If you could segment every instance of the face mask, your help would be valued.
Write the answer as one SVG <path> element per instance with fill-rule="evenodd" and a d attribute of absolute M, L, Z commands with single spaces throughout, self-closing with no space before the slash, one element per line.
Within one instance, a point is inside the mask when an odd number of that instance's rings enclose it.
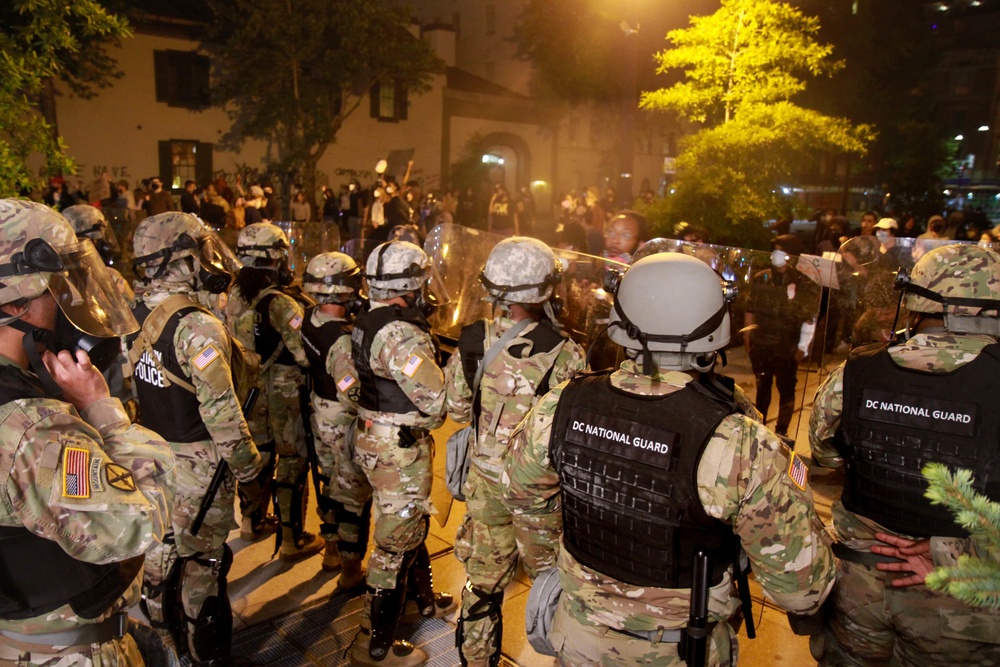
<path fill-rule="evenodd" d="M 788 254 L 785 251 L 776 249 L 771 254 L 771 264 L 776 268 L 780 268 L 785 266 L 789 258 Z"/>
<path fill-rule="evenodd" d="M 278 268 L 277 275 L 278 283 L 282 286 L 289 286 L 294 280 L 294 275 L 290 269 L 286 259 Z"/>
<path fill-rule="evenodd" d="M 878 230 L 875 235 L 878 240 L 883 243 L 887 241 L 890 237 L 889 231 L 883 230 Z"/>

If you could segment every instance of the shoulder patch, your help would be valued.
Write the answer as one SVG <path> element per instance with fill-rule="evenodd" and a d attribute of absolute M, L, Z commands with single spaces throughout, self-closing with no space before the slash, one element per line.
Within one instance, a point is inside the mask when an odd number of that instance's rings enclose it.
<path fill-rule="evenodd" d="M 87 499 L 91 496 L 89 477 L 90 452 L 87 448 L 71 447 L 65 447 L 63 457 L 63 497 Z"/>
<path fill-rule="evenodd" d="M 204 350 L 193 359 L 193 363 L 199 371 L 203 370 L 220 357 L 220 354 L 214 345 L 209 344 Z"/>
<path fill-rule="evenodd" d="M 401 372 L 408 377 L 412 378 L 415 374 L 423 362 L 422 358 L 415 354 L 411 354 L 407 360 Z"/>
<path fill-rule="evenodd" d="M 299 314 L 295 314 L 288 322 L 289 326 L 294 330 L 299 330 L 301 327 L 303 321 L 303 317 Z"/>
<path fill-rule="evenodd" d="M 137 487 L 130 471 L 126 468 L 118 464 L 112 463 L 107 463 L 104 468 L 106 478 L 108 485 L 121 491 L 130 492 L 136 491 Z"/>
<path fill-rule="evenodd" d="M 357 380 L 352 374 L 347 374 L 337 382 L 337 389 L 341 392 L 345 392 L 349 389 L 355 384 L 356 384 Z"/>
<path fill-rule="evenodd" d="M 804 461 L 791 450 L 787 474 L 799 489 L 805 491 L 807 480 L 808 469 Z"/>
<path fill-rule="evenodd" d="M 102 492 L 104 489 L 104 483 L 101 475 L 104 459 L 100 457 L 96 457 L 91 462 L 89 468 L 89 478 L 92 489 L 96 492 Z"/>

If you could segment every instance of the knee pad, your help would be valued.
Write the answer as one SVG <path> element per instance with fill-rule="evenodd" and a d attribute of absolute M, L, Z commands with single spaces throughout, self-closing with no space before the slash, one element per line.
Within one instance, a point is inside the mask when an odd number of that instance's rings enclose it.
<path fill-rule="evenodd" d="M 228 659 L 231 647 L 233 619 L 231 607 L 228 596 L 220 595 L 206 599 L 196 619 L 187 619 L 190 625 L 189 646 L 197 661 L 203 662 Z"/>
<path fill-rule="evenodd" d="M 494 630 L 491 643 L 492 651 L 488 657 L 489 667 L 498 667 L 500 659 L 502 644 L 502 614 L 503 592 L 490 593 L 474 586 L 468 581 L 463 590 L 463 610 L 459 617 L 456 633 L 456 642 L 462 666 L 467 666 L 467 660 L 461 652 L 465 637 L 465 623 L 490 618 L 494 624 Z M 464 598 L 470 595 L 474 600 L 465 611 Z"/>

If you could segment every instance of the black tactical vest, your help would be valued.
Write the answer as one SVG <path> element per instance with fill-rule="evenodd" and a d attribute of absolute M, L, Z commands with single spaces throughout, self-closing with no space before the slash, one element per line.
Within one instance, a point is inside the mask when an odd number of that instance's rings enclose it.
<path fill-rule="evenodd" d="M 399 386 L 393 379 L 377 376 L 371 368 L 370 359 L 372 345 L 377 335 L 383 327 L 392 322 L 401 321 L 409 323 L 428 333 L 429 327 L 425 318 L 419 311 L 394 304 L 388 306 L 372 309 L 364 309 L 357 315 L 352 332 L 352 358 L 359 376 L 360 386 L 359 407 L 370 411 L 396 414 L 420 412 Z"/>
<path fill-rule="evenodd" d="M 210 435 L 200 415 L 200 404 L 196 395 L 175 383 L 165 386 L 165 379 L 150 358 L 148 350 L 137 363 L 133 373 L 133 380 L 140 408 L 140 424 L 156 432 L 168 442 L 185 443 L 210 440 Z M 172 373 L 190 383 L 192 378 L 183 371 L 177 358 L 173 342 L 176 329 L 182 317 L 189 313 L 200 310 L 198 306 L 192 305 L 178 310 L 166 324 L 158 340 L 153 343 L 152 348 L 160 363 Z M 136 319 L 141 326 L 152 311 L 144 303 L 140 303 L 133 310 Z"/>
<path fill-rule="evenodd" d="M 105 612 L 126 592 L 142 566 L 144 557 L 140 555 L 127 560 L 99 565 L 77 560 L 71 557 L 55 542 L 36 535 L 22 526 L 2 526 L 0 530 L 0 618 L 7 620 L 31 618 L 44 614 L 67 604 L 82 618 L 93 619 Z M 0 369 L 0 406 L 18 399 L 47 397 L 45 391 L 38 380 L 18 367 L 3 365 Z"/>
<path fill-rule="evenodd" d="M 693 555 L 697 549 L 706 549 L 712 556 L 711 584 L 717 584 L 738 552 L 739 542 L 731 526 L 706 514 L 697 496 L 696 473 L 702 451 L 722 419 L 739 410 L 732 401 L 692 381 L 686 388 L 666 396 L 647 396 L 628 393 L 611 386 L 610 371 L 577 375 L 562 392 L 551 429 L 550 457 L 561 479 L 565 547 L 580 563 L 629 585 L 680 588 L 691 587 Z"/>
<path fill-rule="evenodd" d="M 281 350 L 273 362 L 275 364 L 287 366 L 295 366 L 296 362 L 293 354 L 285 347 L 280 332 L 271 324 L 269 308 L 271 301 L 277 296 L 277 292 L 271 292 L 260 298 L 255 306 L 254 330 L 255 350 L 260 356 L 262 363 L 266 363 L 281 345 Z"/>
<path fill-rule="evenodd" d="M 305 311 L 304 321 L 300 331 L 306 356 L 310 364 L 309 370 L 312 380 L 313 391 L 322 398 L 333 401 L 337 400 L 338 393 L 337 386 L 337 380 L 329 375 L 326 370 L 326 361 L 331 347 L 342 337 L 351 333 L 351 323 L 339 320 L 330 321 L 319 327 L 312 324 L 312 313 L 319 306 L 312 306 Z"/>
<path fill-rule="evenodd" d="M 957 524 L 949 509 L 932 504 L 924 495 L 928 485 L 920 471 L 929 462 L 940 462 L 953 469 L 966 468 L 975 472 L 975 488 L 995 501 L 1000 499 L 1000 412 L 994 404 L 1000 370 L 1000 345 L 988 345 L 975 360 L 950 373 L 931 373 L 902 368 L 894 363 L 885 344 L 874 344 L 855 349 L 845 365 L 843 387 L 843 411 L 836 442 L 846 464 L 846 479 L 842 499 L 846 509 L 873 520 L 891 530 L 916 537 L 942 536 L 965 537 L 969 534 Z"/>

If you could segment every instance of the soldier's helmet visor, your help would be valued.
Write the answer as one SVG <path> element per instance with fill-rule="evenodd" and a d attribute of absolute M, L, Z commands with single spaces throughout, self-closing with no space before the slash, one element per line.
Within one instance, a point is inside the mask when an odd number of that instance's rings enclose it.
<path fill-rule="evenodd" d="M 44 268 L 39 270 L 51 273 L 48 283 L 48 288 L 65 316 L 79 330 L 90 335 L 103 338 L 118 337 L 134 333 L 139 327 L 128 305 L 115 285 L 111 273 L 102 260 L 95 246 L 87 241 L 57 248 L 49 247 L 61 265 L 58 269 Z M 53 266 L 50 258 L 46 258 L 44 266 Z"/>

